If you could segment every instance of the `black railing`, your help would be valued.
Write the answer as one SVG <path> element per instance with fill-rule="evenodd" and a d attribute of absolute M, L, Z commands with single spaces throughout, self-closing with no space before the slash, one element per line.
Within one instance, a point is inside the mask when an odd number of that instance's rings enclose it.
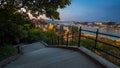
<path fill-rule="evenodd" d="M 107 45 L 105 46 L 109 46 L 119 49 L 120 52 L 120 46 L 115 45 L 111 44 L 108 42 L 109 43 L 105 42 L 104 42 L 98 39 L 99 35 L 103 35 L 117 38 L 120 38 L 120 36 L 110 35 L 111 34 L 100 33 L 98 28 L 96 32 L 95 31 L 85 30 L 84 30 L 80 28 L 82 30 L 78 32 L 84 31 L 87 32 L 89 32 L 95 34 L 95 39 L 84 36 L 81 36 L 95 41 L 94 47 L 95 49 L 105 53 L 109 55 L 118 59 L 120 59 L 120 53 L 118 56 L 113 54 L 101 49 L 97 48 L 97 43 L 101 43 Z M 79 43 L 81 41 L 80 39 Z"/>
<path fill-rule="evenodd" d="M 120 46 L 119 46 L 112 44 L 108 43 L 110 42 L 106 42 L 99 40 L 100 35 L 108 36 L 111 37 L 120 38 L 120 36 L 117 36 L 103 33 L 99 32 L 99 29 L 96 30 L 98 31 L 93 31 L 82 29 L 82 28 L 81 26 L 78 30 L 78 31 L 75 37 L 79 38 L 76 40 L 79 40 L 74 42 L 77 43 L 78 48 L 79 47 L 83 45 L 81 45 L 82 39 L 82 38 L 86 38 L 94 41 L 96 43 L 92 44 L 94 45 L 90 47 L 101 52 L 106 53 L 106 54 L 116 58 L 119 59 L 120 59 L 120 53 L 119 54 L 116 55 L 112 53 L 110 53 L 103 49 L 99 48 L 98 47 L 98 43 L 101 43 L 105 45 L 106 46 L 116 48 L 119 50 L 119 53 L 120 51 Z M 68 43 L 75 41 L 73 40 L 75 32 L 73 34 L 73 31 L 70 32 L 72 33 L 68 32 L 68 33 L 64 35 L 64 33 L 61 35 L 56 36 L 58 37 L 51 37 L 53 38 L 49 41 L 51 41 L 50 44 L 53 45 L 64 45 L 69 46 L 70 44 Z M 85 35 L 81 34 L 85 32 L 88 32 L 94 34 L 94 38 L 92 38 L 88 36 L 83 36 Z M 72 38 L 72 41 L 70 41 L 70 38 Z"/>

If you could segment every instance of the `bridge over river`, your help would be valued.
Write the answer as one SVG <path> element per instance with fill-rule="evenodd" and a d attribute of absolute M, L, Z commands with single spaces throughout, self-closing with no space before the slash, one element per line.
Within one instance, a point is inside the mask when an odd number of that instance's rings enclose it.
<path fill-rule="evenodd" d="M 104 66 L 99 63 L 95 62 L 95 61 L 84 54 L 84 53 L 68 49 L 61 48 L 51 47 L 47 47 L 42 44 L 43 43 L 38 42 L 36 43 L 25 45 L 22 46 L 24 54 L 19 57 L 19 58 L 5 66 L 4 68 L 105 68 Z"/>

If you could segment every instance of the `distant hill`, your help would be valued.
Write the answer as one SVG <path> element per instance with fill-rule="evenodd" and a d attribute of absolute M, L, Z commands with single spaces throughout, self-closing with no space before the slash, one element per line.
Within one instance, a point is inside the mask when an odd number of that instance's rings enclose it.
<path fill-rule="evenodd" d="M 46 22 L 51 23 L 69 23 L 71 21 L 58 21 L 46 20 Z"/>
<path fill-rule="evenodd" d="M 54 21 L 50 20 L 46 20 L 46 22 L 51 23 L 68 23 L 72 21 L 57 21 L 59 20 Z M 116 22 L 114 23 L 120 24 L 120 22 Z M 94 22 L 90 22 L 86 21 L 89 23 L 94 23 Z M 78 21 L 73 21 L 76 22 Z M 82 22 L 85 23 L 87 22 Z M 98 21 L 94 21 L 96 22 Z"/>

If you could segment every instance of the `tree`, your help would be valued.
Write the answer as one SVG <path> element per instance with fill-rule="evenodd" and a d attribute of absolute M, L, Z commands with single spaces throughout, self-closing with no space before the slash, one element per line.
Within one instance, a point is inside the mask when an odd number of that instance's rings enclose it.
<path fill-rule="evenodd" d="M 0 0 L 0 7 L 5 8 L 9 6 L 9 9 L 11 5 L 12 9 L 14 7 L 16 8 L 13 10 L 18 10 L 22 8 L 25 8 L 27 12 L 25 13 L 29 12 L 35 16 L 37 17 L 38 16 L 44 14 L 49 18 L 54 19 L 60 19 L 59 16 L 59 12 L 57 10 L 58 8 L 62 8 L 60 9 L 67 7 L 65 6 L 70 5 L 71 0 Z"/>
<path fill-rule="evenodd" d="M 14 12 L 7 9 L 4 9 L 0 8 L 0 45 L 11 44 L 15 44 L 19 43 L 22 38 L 24 35 L 23 34 L 23 30 L 27 29 L 28 28 L 24 25 L 27 24 L 31 24 L 30 27 L 32 27 L 32 23 L 27 20 L 26 17 L 25 18 L 22 14 L 18 13 L 14 13 Z"/>
<path fill-rule="evenodd" d="M 107 22 L 107 25 L 115 25 L 115 22 Z"/>
<path fill-rule="evenodd" d="M 59 17 L 59 13 L 57 11 L 58 8 L 65 8 L 66 6 L 70 4 L 70 0 L 0 0 L 0 45 L 9 44 L 16 44 L 20 42 L 22 38 L 26 38 L 22 36 L 24 36 L 28 37 L 24 34 L 27 34 L 27 32 L 25 32 L 29 30 L 29 24 L 32 23 L 28 20 L 27 13 L 30 12 L 32 14 L 37 17 L 38 16 L 42 14 L 44 14 L 48 17 L 52 19 L 60 19 Z M 26 10 L 26 12 L 20 12 L 18 11 L 22 8 L 25 8 Z M 33 39 L 36 39 L 36 36 L 32 35 L 29 36 L 34 37 Z M 40 33 L 35 33 L 35 35 L 37 35 Z M 28 25 L 24 25 L 27 24 L 28 24 Z M 33 28 L 32 24 L 31 25 Z M 31 33 L 33 32 L 28 32 Z M 34 33 L 34 30 L 33 31 Z"/>

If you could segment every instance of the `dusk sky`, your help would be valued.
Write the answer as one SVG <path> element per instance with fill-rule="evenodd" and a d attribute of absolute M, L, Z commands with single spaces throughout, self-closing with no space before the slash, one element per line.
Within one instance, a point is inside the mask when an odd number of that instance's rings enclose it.
<path fill-rule="evenodd" d="M 66 7 L 67 8 L 57 10 L 61 13 L 60 14 L 61 20 L 66 21 L 103 21 L 110 20 L 120 22 L 120 0 L 72 0 L 71 5 Z"/>

